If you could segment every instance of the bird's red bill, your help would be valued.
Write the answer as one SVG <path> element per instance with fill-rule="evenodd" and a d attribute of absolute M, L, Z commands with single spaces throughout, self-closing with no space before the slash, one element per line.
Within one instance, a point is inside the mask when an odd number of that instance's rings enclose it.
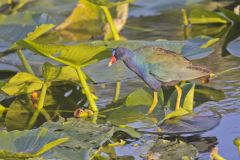
<path fill-rule="evenodd" d="M 109 61 L 108 66 L 110 66 L 116 62 L 116 57 L 114 56 L 112 56 Z"/>

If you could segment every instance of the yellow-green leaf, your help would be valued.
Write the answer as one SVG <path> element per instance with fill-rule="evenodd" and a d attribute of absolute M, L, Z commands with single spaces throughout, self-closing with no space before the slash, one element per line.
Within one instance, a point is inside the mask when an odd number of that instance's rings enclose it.
<path fill-rule="evenodd" d="M 224 23 L 222 24 L 230 23 L 228 19 L 221 15 L 211 11 L 208 11 L 204 9 L 194 9 L 190 12 L 189 19 L 191 24 L 203 24 L 220 23 Z"/>
<path fill-rule="evenodd" d="M 164 117 L 163 121 L 169 119 L 176 117 L 182 116 L 187 114 L 190 113 L 186 110 L 182 108 L 179 109 L 174 111 L 165 116 L 165 119 Z"/>
<path fill-rule="evenodd" d="M 60 138 L 58 139 L 53 141 L 46 144 L 36 153 L 34 154 L 38 156 L 42 154 L 47 151 L 48 151 L 54 147 L 55 147 L 69 140 L 69 138 Z"/>
<path fill-rule="evenodd" d="M 43 81 L 37 77 L 31 74 L 23 72 L 19 72 L 19 73 L 12 77 L 1 89 L 6 93 L 9 95 L 17 95 L 26 93 L 30 93 L 36 90 L 38 90 L 42 87 Z"/>
<path fill-rule="evenodd" d="M 50 58 L 64 64 L 74 67 L 81 67 L 97 62 L 102 59 L 108 58 L 111 54 L 110 52 L 103 52 L 107 50 L 105 46 L 93 46 L 85 44 L 75 45 L 76 46 L 56 45 L 52 45 L 36 43 L 36 42 L 28 40 L 20 40 L 17 44 L 21 45 L 21 46 L 30 50 L 34 52 Z"/>
<path fill-rule="evenodd" d="M 27 34 L 27 35 L 26 39 L 29 40 L 34 40 L 36 39 L 47 32 L 55 26 L 54 24 L 43 24 L 41 25 L 36 27 L 34 31 Z"/>
<path fill-rule="evenodd" d="M 180 106 L 186 110 L 190 112 L 193 111 L 194 98 L 194 94 L 195 84 L 188 83 L 186 84 L 182 86 L 181 85 L 182 93 Z M 171 107 L 175 107 L 176 103 L 177 95 L 176 89 L 171 95 L 168 101 L 168 105 Z"/>

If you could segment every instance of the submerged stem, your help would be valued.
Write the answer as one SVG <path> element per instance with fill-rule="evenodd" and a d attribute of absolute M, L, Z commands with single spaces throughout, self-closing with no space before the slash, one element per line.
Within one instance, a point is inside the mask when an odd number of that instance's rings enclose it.
<path fill-rule="evenodd" d="M 91 92 L 87 83 L 86 84 L 86 79 L 85 81 L 84 76 L 81 69 L 79 68 L 81 67 L 75 67 L 75 69 L 78 75 L 80 83 L 81 83 L 81 85 L 85 92 L 87 98 L 89 102 L 89 108 L 94 112 L 98 112 L 98 109 L 94 100 Z"/>
<path fill-rule="evenodd" d="M 24 54 L 21 49 L 18 49 L 17 52 L 18 56 L 20 59 L 23 65 L 27 72 L 32 74 L 35 75 L 32 69 L 25 56 L 24 55 Z"/>
<path fill-rule="evenodd" d="M 104 6 L 101 6 L 102 9 L 108 22 L 112 32 L 114 40 L 120 40 L 120 37 L 116 28 L 115 23 L 114 25 L 113 20 L 111 14 L 112 13 L 110 13 L 108 8 Z"/>

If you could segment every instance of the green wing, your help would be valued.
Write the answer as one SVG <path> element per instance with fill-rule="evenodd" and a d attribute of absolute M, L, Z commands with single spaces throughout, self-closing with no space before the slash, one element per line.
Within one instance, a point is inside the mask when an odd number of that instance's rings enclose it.
<path fill-rule="evenodd" d="M 189 80 L 196 79 L 202 77 L 210 75 L 210 71 L 204 68 L 199 66 L 195 66 L 187 59 L 180 54 L 157 47 L 149 46 L 146 47 L 141 47 L 134 51 L 137 55 L 139 57 L 144 60 L 145 63 L 148 64 L 148 69 L 149 73 L 153 75 L 154 77 L 160 81 L 165 82 L 177 81 L 184 80 Z"/>

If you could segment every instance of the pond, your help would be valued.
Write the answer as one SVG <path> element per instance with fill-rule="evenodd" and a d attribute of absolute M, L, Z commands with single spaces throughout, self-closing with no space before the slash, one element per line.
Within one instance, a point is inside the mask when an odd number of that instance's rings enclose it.
<path fill-rule="evenodd" d="M 161 122 L 166 114 L 170 113 L 171 109 L 162 106 L 157 108 L 151 115 L 146 115 L 149 106 L 152 100 L 152 92 L 142 80 L 125 68 L 119 61 L 113 69 L 107 67 L 108 59 L 106 59 L 83 68 L 84 72 L 92 79 L 88 80 L 91 89 L 98 98 L 96 104 L 100 110 L 98 118 L 95 122 L 98 124 L 110 124 L 127 130 L 129 126 L 142 134 L 138 138 L 124 134 L 125 130 L 119 134 L 113 134 L 114 140 L 119 141 L 122 139 L 127 143 L 110 149 L 108 147 L 104 152 L 109 154 L 111 158 L 122 159 L 160 159 L 160 154 L 169 152 L 165 159 L 171 159 L 176 150 L 191 157 L 198 157 L 199 160 L 210 159 L 210 153 L 212 148 L 216 146 L 220 155 L 227 159 L 239 159 L 239 155 L 236 147 L 233 142 L 235 138 L 240 136 L 240 129 L 239 125 L 240 117 L 240 75 L 239 70 L 240 58 L 233 55 L 226 49 L 228 43 L 240 36 L 240 28 L 238 24 L 211 24 L 191 25 L 188 31 L 184 30 L 181 8 L 185 8 L 189 13 L 193 8 L 207 6 L 207 8 L 215 8 L 216 4 L 232 9 L 236 6 L 236 3 L 226 2 L 211 2 L 202 0 L 180 1 L 148 1 L 140 0 L 129 6 L 129 16 L 124 28 L 120 33 L 121 37 L 130 40 L 139 40 L 160 42 L 167 40 L 175 41 L 177 44 L 173 50 L 179 47 L 180 43 L 202 35 L 220 39 L 212 47 L 214 52 L 203 58 L 195 58 L 190 60 L 195 64 L 209 68 L 214 73 L 219 73 L 234 67 L 235 69 L 210 79 L 210 83 L 202 84 L 197 81 L 195 87 L 195 94 L 193 106 L 195 112 L 200 114 L 195 116 L 183 117 L 181 126 L 175 126 L 168 120 L 164 123 L 169 132 L 174 130 L 175 127 L 177 134 L 159 134 L 156 125 Z M 44 81 L 49 81 L 50 86 L 46 93 L 46 98 L 44 104 L 47 113 L 53 121 L 58 121 L 59 117 L 70 118 L 74 117 L 74 111 L 80 107 L 87 107 L 87 93 L 82 93 L 82 88 L 75 83 L 51 84 L 54 78 L 63 80 L 67 80 L 66 75 L 70 76 L 74 80 L 79 78 L 69 73 L 75 71 L 68 69 L 57 74 L 53 74 L 59 71 L 52 64 L 60 65 L 59 63 L 41 56 L 33 55 L 30 51 L 24 50 L 25 54 L 29 60 L 34 72 L 38 75 L 42 74 L 40 67 L 45 61 L 50 62 L 43 73 L 52 75 L 44 77 Z M 0 104 L 9 108 L 7 113 L 1 114 L 0 122 L 0 130 L 6 130 L 8 131 L 28 129 L 34 107 L 30 103 L 32 94 L 21 94 L 16 97 L 4 95 Z M 24 69 L 17 55 L 12 53 L 1 57 L 1 79 L 6 81 L 18 71 Z M 72 36 L 66 36 L 62 31 L 59 39 L 59 33 L 52 31 L 36 41 L 40 43 L 50 41 L 51 44 L 79 44 L 82 40 L 77 33 L 72 32 Z M 41 112 L 33 128 L 37 128 L 44 123 L 45 127 L 60 131 L 65 129 L 64 126 L 55 126 L 50 124 L 46 124 L 46 113 Z M 103 127 L 94 126 L 90 129 L 97 138 L 103 131 L 111 135 L 110 131 Z M 112 103 L 116 91 L 116 79 L 121 80 L 121 85 L 119 99 Z M 51 15 L 55 13 L 58 14 L 56 23 L 61 22 L 65 16 L 53 9 L 52 12 L 44 11 Z M 165 151 L 162 141 L 168 140 L 167 145 L 171 145 L 176 147 Z M 28 85 L 34 85 L 43 84 L 42 79 L 32 82 L 30 78 Z M 166 97 L 170 97 L 173 88 L 169 88 L 163 91 Z M 67 135 L 76 136 L 75 131 L 70 126 Z M 70 12 L 74 6 L 69 4 L 61 7 L 68 7 L 67 12 Z M 178 146 L 174 144 L 177 141 L 185 142 Z M 91 151 L 87 152 L 92 152 L 97 150 L 96 143 Z M 88 130 L 86 126 L 79 125 L 79 127 Z M 37 5 L 32 8 L 41 10 Z M 91 40 L 99 39 L 98 35 Z M 82 148 L 75 143 L 70 144 L 75 145 L 82 149 Z M 99 47 L 97 41 L 94 47 Z M 99 129 L 99 134 L 93 131 Z M 83 39 L 88 41 L 83 43 L 89 43 L 89 39 Z M 84 143 L 92 140 L 86 139 Z M 165 129 L 163 124 L 160 128 Z M 4 43 L 0 49 L 5 47 Z M 185 126 L 182 124 L 190 122 Z M 184 134 L 179 133 L 185 130 Z M 173 129 L 168 126 L 173 125 Z M 69 144 L 63 147 L 69 147 Z M 198 117 L 199 121 L 195 122 Z M 89 62 L 81 62 L 86 64 Z M 188 129 L 192 131 L 188 133 Z M 47 157 L 49 153 L 45 155 Z"/>

